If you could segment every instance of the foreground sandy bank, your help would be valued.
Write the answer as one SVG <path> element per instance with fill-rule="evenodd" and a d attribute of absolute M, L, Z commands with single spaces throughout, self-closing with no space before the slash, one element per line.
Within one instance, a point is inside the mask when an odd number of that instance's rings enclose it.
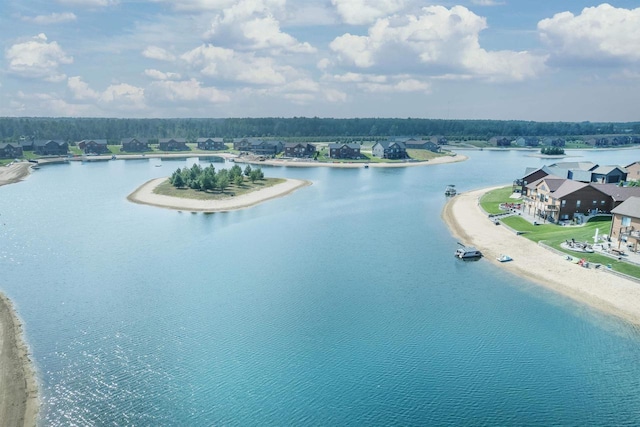
<path fill-rule="evenodd" d="M 22 338 L 22 327 L 13 309 L 11 302 L 4 295 L 0 294 L 0 426 L 35 426 L 38 412 L 39 405 L 35 373 L 28 355 L 28 350 Z"/>
<path fill-rule="evenodd" d="M 200 200 L 167 196 L 154 193 L 154 189 L 168 178 L 158 178 L 149 181 L 141 186 L 128 196 L 128 200 L 135 203 L 144 204 L 165 208 L 179 210 L 207 212 L 219 212 L 235 210 L 247 208 L 274 198 L 285 196 L 300 188 L 312 184 L 308 181 L 293 179 L 288 179 L 283 183 L 238 196 L 222 200 Z"/>
<path fill-rule="evenodd" d="M 19 163 L 14 163 L 9 166 L 0 166 L 0 186 L 13 183 L 18 182 L 26 178 L 30 173 L 32 164 L 28 162 L 17 162 Z"/>
<path fill-rule="evenodd" d="M 483 189 L 460 194 L 451 199 L 445 206 L 442 216 L 454 236 L 464 244 L 478 247 L 483 253 L 486 259 L 515 274 L 519 275 L 580 302 L 602 311 L 622 318 L 640 326 L 640 284 L 611 274 L 601 269 L 587 269 L 566 261 L 562 256 L 548 250 L 521 236 L 517 236 L 504 227 L 496 226 L 481 210 L 478 203 L 480 197 L 490 189 Z M 509 254 L 515 261 L 500 264 L 495 258 L 501 254 Z"/>

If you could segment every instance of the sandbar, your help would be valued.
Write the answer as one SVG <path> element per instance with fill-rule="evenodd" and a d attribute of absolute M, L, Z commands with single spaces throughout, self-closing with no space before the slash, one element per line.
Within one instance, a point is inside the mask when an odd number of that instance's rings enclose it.
<path fill-rule="evenodd" d="M 562 256 L 546 249 L 522 236 L 518 236 L 504 227 L 495 225 L 479 207 L 479 199 L 484 193 L 494 188 L 487 188 L 459 194 L 448 201 L 443 210 L 442 217 L 454 236 L 463 244 L 475 246 L 482 251 L 485 259 L 516 275 L 526 278 L 549 289 L 608 314 L 613 315 L 640 326 L 640 284 L 628 279 L 616 276 L 603 269 L 588 269 L 566 261 Z M 501 254 L 507 254 L 513 258 L 513 262 L 501 263 L 495 259 Z"/>
<path fill-rule="evenodd" d="M 35 426 L 39 407 L 38 393 L 36 376 L 29 357 L 28 348 L 22 338 L 22 327 L 10 301 L 7 297 L 0 293 L 0 424 L 4 426 Z"/>
<path fill-rule="evenodd" d="M 150 180 L 137 189 L 127 197 L 129 201 L 136 203 L 177 210 L 205 212 L 223 212 L 247 208 L 269 200 L 287 195 L 300 188 L 311 184 L 311 182 L 305 180 L 289 179 L 282 183 L 238 196 L 231 197 L 220 200 L 200 200 L 185 198 L 167 196 L 154 193 L 155 188 L 168 179 L 165 177 Z"/>
<path fill-rule="evenodd" d="M 28 162 L 17 162 L 5 167 L 0 167 L 0 186 L 4 185 L 18 182 L 24 179 L 30 175 L 31 169 L 32 164 Z"/>

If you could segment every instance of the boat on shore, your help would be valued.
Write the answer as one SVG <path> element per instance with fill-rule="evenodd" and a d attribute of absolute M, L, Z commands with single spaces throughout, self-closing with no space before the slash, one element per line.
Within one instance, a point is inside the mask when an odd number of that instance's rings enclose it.
<path fill-rule="evenodd" d="M 508 262 L 513 260 L 510 256 L 505 254 L 502 254 L 496 258 L 499 262 Z"/>
<path fill-rule="evenodd" d="M 457 192 L 455 188 L 455 185 L 449 184 L 445 190 L 445 196 L 454 196 L 458 193 Z"/>
<path fill-rule="evenodd" d="M 462 259 L 477 259 L 482 257 L 482 253 L 478 249 L 474 247 L 461 245 L 461 247 L 457 249 L 455 253 L 455 257 Z"/>

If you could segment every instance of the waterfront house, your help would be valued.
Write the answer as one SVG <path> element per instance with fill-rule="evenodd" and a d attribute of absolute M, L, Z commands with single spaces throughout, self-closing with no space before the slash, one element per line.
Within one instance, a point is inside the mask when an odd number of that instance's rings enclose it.
<path fill-rule="evenodd" d="M 493 137 L 489 139 L 489 143 L 493 146 L 500 147 L 507 147 L 511 146 L 512 142 L 511 139 L 504 137 Z"/>
<path fill-rule="evenodd" d="M 637 252 L 640 241 L 640 197 L 631 197 L 611 211 L 613 217 L 610 232 L 611 238 L 630 245 L 633 250 Z"/>
<path fill-rule="evenodd" d="M 332 144 L 329 144 L 329 157 L 337 159 L 360 159 L 361 155 L 360 148 L 361 148 L 360 144 L 354 143 L 336 143 Z"/>
<path fill-rule="evenodd" d="M 314 156 L 316 152 L 316 148 L 314 145 L 307 143 L 308 144 L 296 143 L 285 143 L 284 146 L 284 155 L 288 157 L 305 158 L 310 158 Z"/>
<path fill-rule="evenodd" d="M 96 140 L 83 140 L 77 143 L 78 148 L 79 148 L 86 154 L 103 154 L 109 152 L 106 139 L 98 139 Z"/>
<path fill-rule="evenodd" d="M 625 168 L 627 172 L 627 178 L 625 178 L 629 181 L 639 181 L 640 179 L 640 161 L 636 161 L 626 166 L 625 167 Z"/>
<path fill-rule="evenodd" d="M 21 145 L 17 143 L 0 143 L 0 158 L 15 158 L 22 157 L 23 153 L 23 149 Z"/>
<path fill-rule="evenodd" d="M 24 152 L 25 151 L 33 151 L 34 149 L 34 142 L 33 140 L 25 139 L 21 139 L 20 144 Z"/>
<path fill-rule="evenodd" d="M 592 183 L 591 185 L 598 189 L 600 191 L 608 195 L 611 199 L 611 209 L 613 209 L 624 202 L 628 199 L 632 197 L 640 197 L 640 187 L 622 187 L 617 184 L 604 184 Z"/>
<path fill-rule="evenodd" d="M 524 208 L 532 215 L 553 222 L 563 221 L 603 212 L 609 212 L 612 207 L 612 198 L 592 184 L 550 176 L 547 176 L 527 186 L 523 198 Z"/>
<path fill-rule="evenodd" d="M 186 144 L 186 140 L 181 138 L 179 139 L 169 138 L 171 139 L 160 139 L 158 144 L 161 151 L 188 151 L 189 147 Z"/>
<path fill-rule="evenodd" d="M 36 140 L 33 145 L 34 147 L 34 153 L 40 155 L 67 155 L 69 146 L 67 142 L 58 141 L 52 140 Z"/>
<path fill-rule="evenodd" d="M 134 138 L 121 139 L 121 150 L 127 152 L 141 152 L 150 150 L 148 142 L 145 138 L 144 140 Z"/>
<path fill-rule="evenodd" d="M 203 150 L 217 151 L 226 150 L 227 148 L 226 144 L 224 143 L 223 138 L 198 138 L 196 141 L 198 149 Z"/>
<path fill-rule="evenodd" d="M 430 139 L 431 142 L 438 145 L 448 145 L 448 141 L 446 137 L 442 136 L 432 136 Z"/>
<path fill-rule="evenodd" d="M 411 149 L 428 150 L 434 152 L 441 152 L 441 146 L 435 143 L 430 140 L 420 140 L 412 138 L 407 140 L 402 141 L 407 149 Z"/>
<path fill-rule="evenodd" d="M 372 155 L 379 158 L 384 159 L 403 159 L 408 158 L 405 145 L 403 142 L 395 141 L 388 141 L 380 141 L 373 145 L 372 150 Z"/>
<path fill-rule="evenodd" d="M 233 142 L 234 150 L 242 152 L 249 152 L 258 155 L 270 155 L 270 156 L 278 154 L 283 151 L 284 144 L 280 141 L 267 141 L 250 138 L 250 139 L 244 138 L 241 140 Z"/>

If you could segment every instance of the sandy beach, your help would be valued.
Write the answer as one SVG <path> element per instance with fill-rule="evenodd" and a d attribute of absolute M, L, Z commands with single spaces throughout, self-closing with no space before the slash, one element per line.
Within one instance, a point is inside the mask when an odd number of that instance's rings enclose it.
<path fill-rule="evenodd" d="M 13 183 L 18 182 L 26 178 L 30 173 L 32 164 L 28 162 L 17 162 L 19 163 L 14 163 L 9 166 L 0 167 L 0 186 Z"/>
<path fill-rule="evenodd" d="M 200 200 L 184 198 L 180 198 L 157 194 L 153 192 L 155 188 L 168 178 L 158 178 L 149 181 L 142 185 L 127 197 L 131 202 L 176 210 L 207 212 L 222 212 L 247 208 L 274 198 L 285 196 L 300 188 L 312 184 L 308 181 L 293 179 L 288 179 L 283 183 L 238 196 L 222 200 Z"/>
<path fill-rule="evenodd" d="M 545 287 L 606 313 L 617 316 L 640 326 L 640 284 L 611 274 L 601 269 L 587 269 L 566 261 L 563 257 L 538 245 L 522 236 L 518 236 L 504 227 L 496 226 L 481 210 L 478 203 L 480 196 L 493 188 L 488 188 L 459 194 L 451 199 L 443 209 L 442 216 L 454 236 L 463 244 L 475 246 L 482 251 L 485 259 L 514 274 L 524 277 Z M 499 263 L 495 258 L 501 254 L 507 254 L 513 258 L 513 262 Z"/>
<path fill-rule="evenodd" d="M 36 377 L 29 358 L 28 349 L 22 338 L 22 326 L 13 309 L 11 302 L 4 295 L 0 293 L 0 425 L 5 426 L 27 426 L 31 427 L 36 425 L 39 404 Z"/>
<path fill-rule="evenodd" d="M 370 168 L 388 168 L 411 167 L 425 166 L 461 162 L 469 158 L 464 155 L 458 154 L 453 156 L 445 156 L 439 157 L 426 161 L 418 161 L 391 163 L 380 163 L 372 162 L 368 163 L 360 162 L 337 162 L 333 163 L 323 162 L 319 162 L 307 159 L 295 159 L 291 158 L 256 160 L 244 157 L 239 157 L 234 160 L 238 163 L 243 163 L 261 165 L 277 166 L 296 167 L 322 167 L 345 168 L 364 168 L 366 164 Z"/>

